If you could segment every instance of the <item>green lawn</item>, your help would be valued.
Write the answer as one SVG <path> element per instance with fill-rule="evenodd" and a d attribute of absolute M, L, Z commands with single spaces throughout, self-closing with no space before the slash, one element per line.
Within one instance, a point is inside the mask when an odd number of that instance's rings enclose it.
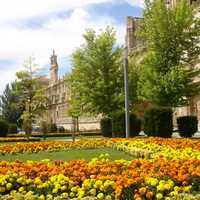
<path fill-rule="evenodd" d="M 103 148 L 105 149 L 94 149 L 76 150 L 72 150 L 56 152 L 47 152 L 31 153 L 33 154 L 27 153 L 12 155 L 0 155 L 0 160 L 14 161 L 15 160 L 41 160 L 45 159 L 56 160 L 71 160 L 84 159 L 89 160 L 92 158 L 97 157 L 101 154 L 104 153 L 108 153 L 113 160 L 120 159 L 131 160 L 134 158 L 133 157 L 121 151 L 119 151 L 107 148 Z"/>

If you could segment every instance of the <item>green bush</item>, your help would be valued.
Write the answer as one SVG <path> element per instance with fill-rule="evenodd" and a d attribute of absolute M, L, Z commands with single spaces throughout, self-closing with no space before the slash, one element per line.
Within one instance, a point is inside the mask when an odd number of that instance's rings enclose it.
<path fill-rule="evenodd" d="M 124 112 L 115 112 L 117 113 L 113 114 L 112 119 L 112 128 L 113 136 L 116 137 L 125 137 L 125 116 Z"/>
<path fill-rule="evenodd" d="M 56 133 L 57 131 L 57 125 L 54 123 L 50 123 L 48 126 L 48 132 L 51 133 Z"/>
<path fill-rule="evenodd" d="M 125 119 L 125 114 L 124 112 L 120 112 L 113 115 L 112 123 L 113 135 L 116 137 L 124 137 L 126 136 Z M 135 114 L 131 113 L 130 116 L 130 137 L 138 136 L 141 130 L 141 120 L 137 118 Z"/>
<path fill-rule="evenodd" d="M 64 133 L 65 132 L 65 128 L 62 126 L 61 126 L 57 128 L 59 133 Z"/>
<path fill-rule="evenodd" d="M 167 138 L 172 136 L 173 126 L 172 114 L 172 110 L 169 108 L 151 108 L 145 112 L 144 121 L 144 131 L 148 136 L 161 137 Z"/>
<path fill-rule="evenodd" d="M 110 137 L 111 139 L 112 135 L 112 122 L 111 118 L 107 118 L 109 117 L 106 118 L 102 118 L 100 122 L 101 132 L 102 133 L 104 137 Z"/>
<path fill-rule="evenodd" d="M 2 120 L 0 120 L 0 137 L 6 137 L 8 132 L 8 125 L 6 121 Z"/>
<path fill-rule="evenodd" d="M 18 132 L 17 129 L 17 125 L 15 124 L 9 124 L 8 127 L 8 133 L 10 134 L 14 134 Z"/>
<path fill-rule="evenodd" d="M 141 130 L 141 124 L 142 124 L 140 119 L 137 118 L 136 115 L 131 113 L 130 116 L 130 137 L 138 136 Z"/>
<path fill-rule="evenodd" d="M 197 132 L 198 128 L 198 121 L 196 116 L 180 116 L 182 117 L 178 117 L 177 120 L 178 130 L 181 137 L 191 137 Z"/>

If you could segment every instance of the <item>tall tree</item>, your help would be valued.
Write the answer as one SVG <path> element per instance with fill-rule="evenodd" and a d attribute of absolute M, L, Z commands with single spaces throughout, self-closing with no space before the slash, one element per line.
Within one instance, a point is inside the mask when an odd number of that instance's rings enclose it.
<path fill-rule="evenodd" d="M 31 131 L 31 127 L 35 119 L 43 113 L 47 109 L 48 101 L 48 100 L 44 93 L 45 88 L 44 87 L 41 83 L 39 78 L 37 76 L 38 71 L 36 67 L 35 66 L 34 60 L 31 56 L 25 63 L 25 70 L 23 71 L 17 72 L 16 77 L 17 75 L 17 79 L 18 91 L 20 95 L 20 104 L 24 105 L 25 109 L 21 117 L 23 120 L 26 128 L 30 130 L 26 133 L 29 135 Z"/>
<path fill-rule="evenodd" d="M 122 107 L 123 97 L 123 82 L 122 59 L 122 49 L 116 45 L 116 37 L 115 32 L 112 28 L 108 27 L 104 30 L 102 30 L 100 34 L 96 34 L 94 30 L 91 29 L 87 30 L 84 36 L 85 43 L 78 49 L 73 53 L 72 58 L 71 88 L 73 89 L 73 93 L 76 94 L 73 98 L 77 98 L 76 96 L 77 94 L 80 100 L 78 104 L 82 106 L 91 112 L 97 114 L 101 114 L 106 116 L 110 116 L 116 110 Z"/>
<path fill-rule="evenodd" d="M 167 7 L 164 0 L 146 0 L 146 6 L 144 12 L 143 28 L 141 34 L 145 40 L 147 49 L 139 85 L 142 98 L 150 100 L 154 104 L 158 105 L 175 107 L 184 105 L 188 103 L 191 97 L 199 93 L 200 89 L 200 84 L 197 84 L 194 80 L 196 76 L 200 73 L 199 69 L 195 69 L 195 63 L 197 62 L 200 51 L 199 42 L 200 44 L 200 20 L 195 17 L 195 12 L 194 8 L 190 6 L 187 0 L 181 0 L 173 7 Z"/>
<path fill-rule="evenodd" d="M 16 82 L 14 82 L 10 84 L 7 84 L 5 89 L 3 95 L 1 95 L 0 100 L 0 105 L 2 113 L 2 118 L 8 122 L 10 123 L 14 123 L 18 125 L 19 126 L 21 126 L 21 122 L 20 117 L 24 110 L 24 106 L 20 105 L 19 104 L 19 94 L 18 94 Z"/>

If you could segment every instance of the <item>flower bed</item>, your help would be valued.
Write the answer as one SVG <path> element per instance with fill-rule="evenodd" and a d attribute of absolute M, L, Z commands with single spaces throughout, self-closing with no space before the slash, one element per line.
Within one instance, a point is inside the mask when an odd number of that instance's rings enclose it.
<path fill-rule="evenodd" d="M 200 159 L 200 141 L 196 139 L 197 140 L 185 139 L 174 139 L 152 138 L 147 138 L 145 139 L 131 139 L 133 140 L 121 139 L 114 143 L 112 143 L 114 149 L 115 148 L 124 151 L 138 157 L 157 158 L 161 156 L 170 159 L 176 158 L 178 159 L 195 158 Z"/>
<path fill-rule="evenodd" d="M 93 141 L 87 140 L 83 140 L 74 142 L 54 141 L 44 142 L 26 143 L 8 144 L 0 145 L 0 154 L 4 155 L 8 154 L 25 153 L 25 152 L 36 153 L 43 151 L 47 151 L 49 152 L 66 150 L 71 149 L 87 149 L 92 148 L 103 147 L 107 145 L 113 141 L 108 142 L 107 140 L 91 140 Z"/>
<path fill-rule="evenodd" d="M 3 142 L 25 142 L 30 141 L 28 142 L 35 141 L 40 141 L 40 138 L 36 138 L 30 137 L 29 140 L 25 137 L 5 137 L 1 138 L 0 136 L 0 143 Z"/>
<path fill-rule="evenodd" d="M 177 139 L 145 138 L 147 139 L 119 139 L 101 140 L 70 142 L 42 142 L 22 144 L 9 144 L 0 146 L 0 153 L 5 155 L 15 153 L 49 151 L 57 151 L 71 149 L 98 148 L 109 147 L 125 151 L 128 153 L 136 155 L 139 159 L 130 161 L 120 160 L 113 161 L 108 159 L 108 155 L 103 155 L 90 161 L 80 160 L 67 162 L 61 161 L 51 161 L 47 160 L 34 162 L 30 161 L 25 162 L 19 161 L 12 162 L 0 161 L 0 168 L 0 199 L 12 199 L 12 196 L 21 195 L 27 198 L 36 199 L 94 199 L 134 199 L 138 200 L 157 199 L 163 199 L 167 200 L 174 199 L 182 199 L 183 195 L 189 198 L 199 198 L 199 196 L 192 195 L 200 192 L 200 140 Z"/>
<path fill-rule="evenodd" d="M 4 155 L 9 154 L 22 153 L 27 152 L 36 153 L 42 151 L 58 151 L 72 149 L 78 149 L 97 148 L 110 147 L 115 149 L 124 151 L 139 158 L 158 158 L 161 156 L 165 157 L 169 159 L 176 158 L 180 159 L 191 158 L 195 158 L 200 159 L 200 140 L 182 139 L 170 139 L 154 138 L 132 139 L 123 139 L 115 138 L 117 139 L 97 140 L 84 140 L 73 142 L 56 141 L 44 142 L 28 143 L 6 144 L 0 146 L 0 154 Z"/>
<path fill-rule="evenodd" d="M 91 196 L 96 197 L 99 199 L 128 199 L 128 196 L 132 196 L 136 199 L 142 198 L 151 199 L 162 199 L 164 195 L 166 197 L 172 197 L 184 192 L 194 192 L 198 189 L 200 183 L 198 179 L 200 175 L 200 160 L 196 160 L 192 159 L 179 161 L 174 159 L 170 161 L 162 158 L 154 161 L 140 160 L 126 161 L 122 160 L 116 161 L 111 161 L 102 157 L 100 160 L 95 159 L 89 162 L 84 160 L 67 162 L 61 161 L 52 162 L 48 161 L 35 162 L 31 161 L 24 162 L 18 161 L 11 163 L 4 161 L 0 162 L 0 169 L 1 173 L 0 180 L 0 194 L 6 194 L 18 192 L 37 196 L 41 198 L 44 196 L 53 197 L 60 196 L 73 198 L 76 197 L 80 199 L 85 196 Z"/>

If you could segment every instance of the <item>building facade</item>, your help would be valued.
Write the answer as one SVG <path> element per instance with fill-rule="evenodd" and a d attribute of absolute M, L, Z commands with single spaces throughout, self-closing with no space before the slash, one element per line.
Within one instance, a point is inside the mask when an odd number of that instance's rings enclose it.
<path fill-rule="evenodd" d="M 141 51 L 144 47 L 144 42 L 137 36 L 136 32 L 141 26 L 141 22 L 142 18 L 140 18 L 129 16 L 128 18 L 127 16 L 127 21 L 126 40 L 126 44 L 128 49 L 129 55 L 130 56 L 134 55 L 136 53 Z M 199 121 L 200 122 L 200 95 L 196 95 L 195 97 L 191 98 L 190 102 L 188 106 L 176 108 L 176 110 L 174 113 L 174 119 L 175 119 L 180 116 L 191 115 L 197 116 L 197 117 Z M 200 17 L 200 0 L 189 0 L 190 4 L 196 4 L 197 6 L 197 11 L 196 16 L 199 17 Z M 166 4 L 168 7 L 175 6 L 175 5 L 178 0 L 166 0 Z M 194 81 L 196 81 L 200 82 L 200 78 L 197 77 Z M 200 68 L 200 63 L 195 66 L 198 68 Z M 200 128 L 200 123 L 199 124 L 199 130 Z"/>
<path fill-rule="evenodd" d="M 74 122 L 71 116 L 70 117 L 67 111 L 69 107 L 70 99 L 70 88 L 67 84 L 64 77 L 59 79 L 58 75 L 59 67 L 57 61 L 57 55 L 55 55 L 55 51 L 53 51 L 53 53 L 51 57 L 50 58 L 50 75 L 48 87 L 46 89 L 45 95 L 47 96 L 49 100 L 49 104 L 47 114 L 47 120 L 53 122 L 51 123 L 55 123 L 58 127 L 63 127 L 67 130 L 70 131 L 74 130 Z M 89 116 L 81 116 L 79 120 L 79 130 L 81 131 L 88 130 L 98 130 L 100 127 L 99 119 L 94 117 Z"/>

